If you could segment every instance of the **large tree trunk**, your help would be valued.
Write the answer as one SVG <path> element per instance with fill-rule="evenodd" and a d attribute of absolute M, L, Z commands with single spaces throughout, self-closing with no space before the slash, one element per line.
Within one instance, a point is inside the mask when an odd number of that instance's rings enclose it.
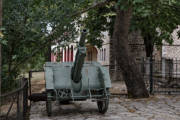
<path fill-rule="evenodd" d="M 148 91 L 147 90 L 141 73 L 135 61 L 135 57 L 130 53 L 130 50 L 128 44 L 128 35 L 131 17 L 132 15 L 132 10 L 130 7 L 128 10 L 124 11 L 117 9 L 117 14 L 114 27 L 113 39 L 115 54 L 117 62 L 117 64 L 120 68 L 122 71 L 123 77 L 125 81 L 127 87 L 128 95 L 129 97 L 138 98 L 142 98 L 149 97 Z"/>
<path fill-rule="evenodd" d="M 1 84 L 2 70 L 2 60 L 1 47 L 1 43 L 0 45 L 0 96 L 1 94 Z M 0 28 L 2 25 L 2 0 L 0 0 Z M 1 32 L 1 31 L 0 30 L 0 32 Z M 0 102 L 1 102 L 1 101 L 0 100 Z"/>

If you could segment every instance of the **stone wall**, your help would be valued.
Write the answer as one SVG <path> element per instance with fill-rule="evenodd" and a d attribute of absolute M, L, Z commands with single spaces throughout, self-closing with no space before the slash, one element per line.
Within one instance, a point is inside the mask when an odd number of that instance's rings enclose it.
<path fill-rule="evenodd" d="M 180 78 L 180 38 L 179 40 L 177 32 L 180 30 L 180 25 L 178 28 L 173 31 L 172 35 L 173 41 L 174 41 L 172 45 L 170 45 L 164 41 L 162 49 L 162 58 L 166 60 L 170 59 L 171 61 L 172 59 L 172 64 L 173 64 L 172 68 L 173 76 L 176 77 Z M 164 68 L 165 70 L 167 69 L 165 68 Z"/>
<path fill-rule="evenodd" d="M 164 43 L 164 46 L 162 48 L 162 57 L 164 58 L 171 59 L 175 59 L 180 60 L 180 39 L 178 37 L 177 33 L 180 29 L 180 26 L 175 30 L 174 31 L 172 34 L 172 37 L 174 41 L 172 45 L 170 45 L 164 41 L 163 45 Z"/>

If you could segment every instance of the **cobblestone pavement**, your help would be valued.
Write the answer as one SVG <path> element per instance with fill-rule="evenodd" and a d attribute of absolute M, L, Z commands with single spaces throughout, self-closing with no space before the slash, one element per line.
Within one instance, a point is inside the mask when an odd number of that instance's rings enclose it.
<path fill-rule="evenodd" d="M 147 99 L 128 99 L 124 97 L 116 98 L 114 98 L 110 99 L 110 103 L 109 108 L 107 113 L 103 115 L 98 113 L 97 106 L 95 102 L 88 101 L 78 102 L 73 102 L 68 105 L 63 105 L 59 106 L 58 103 L 54 102 L 53 105 L 53 112 L 52 117 L 48 117 L 46 113 L 46 107 L 45 102 L 40 102 L 32 103 L 31 109 L 30 112 L 30 120 L 180 120 L 180 96 L 173 96 L 157 95 L 151 97 Z"/>

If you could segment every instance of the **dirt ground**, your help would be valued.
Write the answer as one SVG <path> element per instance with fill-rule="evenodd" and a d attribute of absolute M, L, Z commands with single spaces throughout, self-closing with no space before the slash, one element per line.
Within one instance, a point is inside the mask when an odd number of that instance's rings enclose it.
<path fill-rule="evenodd" d="M 32 74 L 31 83 L 31 89 L 32 93 L 39 93 L 45 90 L 45 83 L 44 76 L 44 72 L 36 72 L 38 73 L 34 73 Z"/>
<path fill-rule="evenodd" d="M 103 115 L 99 113 L 97 107 L 96 102 L 91 102 L 89 99 L 88 101 L 72 102 L 70 104 L 66 105 L 61 105 L 60 106 L 58 102 L 53 102 L 52 109 L 53 112 L 51 117 L 48 117 L 46 113 L 46 106 L 45 102 L 32 102 L 32 104 L 30 112 L 30 120 L 84 120 L 180 120 L 180 96 L 155 95 L 147 99 L 128 99 L 128 98 L 124 96 L 118 97 L 112 97 L 110 100 L 109 108 L 106 114 Z M 32 91 L 35 92 L 40 92 L 44 90 L 44 83 L 45 83 L 43 79 L 44 74 L 42 73 L 36 73 L 33 75 L 32 84 Z M 123 82 L 113 82 L 111 92 L 119 94 L 120 93 L 126 93 L 126 88 Z"/>

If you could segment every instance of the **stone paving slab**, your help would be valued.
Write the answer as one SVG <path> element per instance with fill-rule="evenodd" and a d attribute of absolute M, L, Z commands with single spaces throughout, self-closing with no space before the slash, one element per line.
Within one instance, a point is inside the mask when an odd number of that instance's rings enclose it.
<path fill-rule="evenodd" d="M 30 120 L 180 120 L 180 96 L 171 96 L 157 95 L 159 96 L 154 96 L 147 99 L 128 99 L 124 97 L 118 98 L 111 98 L 109 108 L 107 113 L 103 115 L 98 113 L 98 111 L 97 106 L 95 102 L 91 102 L 90 100 L 81 102 L 81 101 L 77 102 L 73 102 L 68 105 L 60 105 L 54 101 L 53 106 L 53 112 L 52 117 L 48 117 L 46 113 L 46 107 L 45 102 L 40 102 L 32 103 L 32 106 L 30 112 Z"/>

